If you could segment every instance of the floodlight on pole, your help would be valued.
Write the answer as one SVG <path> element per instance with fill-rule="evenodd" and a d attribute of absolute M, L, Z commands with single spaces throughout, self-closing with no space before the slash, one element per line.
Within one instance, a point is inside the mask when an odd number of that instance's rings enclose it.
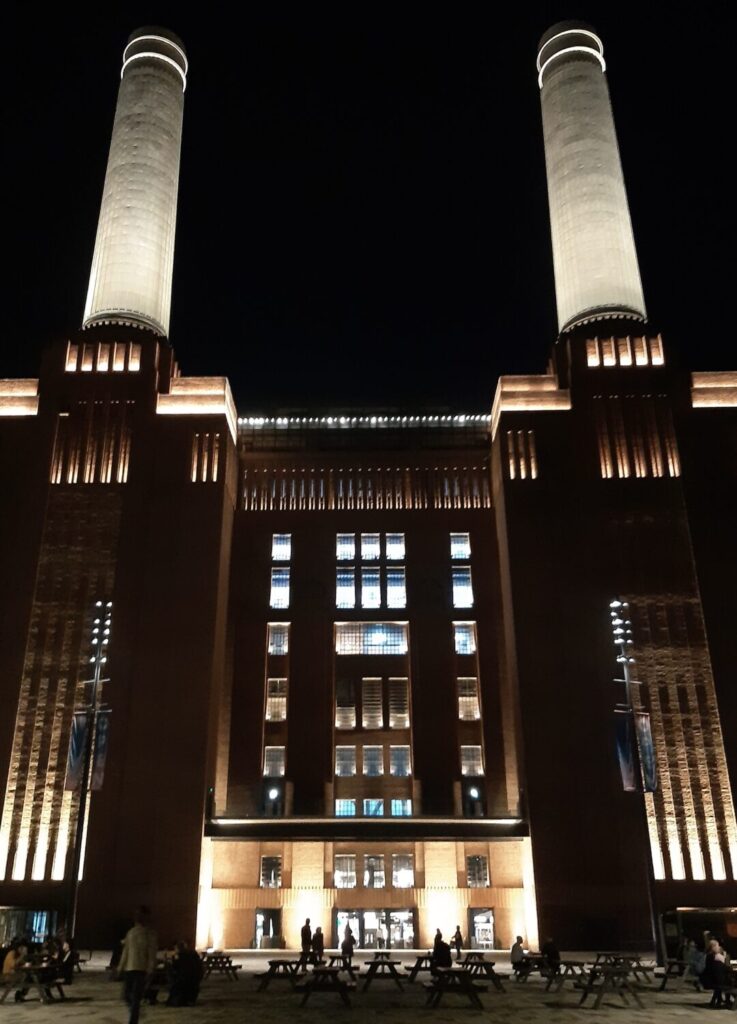
<path fill-rule="evenodd" d="M 105 609 L 94 616 L 89 637 L 91 653 L 86 662 L 94 666 L 92 678 L 83 681 L 85 704 L 74 715 L 83 715 L 85 720 L 84 748 L 81 754 L 82 768 L 79 784 L 79 805 L 76 823 L 66 923 L 67 935 L 71 942 L 75 933 L 80 876 L 83 862 L 89 799 L 94 763 L 99 751 L 94 750 L 97 739 L 97 724 L 100 713 L 108 714 L 109 710 L 101 701 L 102 685 L 110 680 L 103 676 L 103 667 L 107 662 L 107 655 L 112 626 L 112 601 L 97 600 L 94 604 L 95 609 Z"/>
<path fill-rule="evenodd" d="M 642 809 L 643 841 L 646 854 L 648 899 L 653 940 L 658 962 L 664 964 L 664 949 L 655 898 L 655 883 L 647 811 L 647 793 L 653 791 L 656 785 L 649 715 L 642 707 L 640 698 L 641 690 L 635 695 L 635 687 L 642 687 L 641 683 L 633 678 L 632 667 L 637 663 L 633 651 L 634 644 L 632 623 L 629 617 L 630 604 L 617 598 L 609 602 L 613 643 L 617 651 L 616 662 L 621 667 L 622 677 L 614 680 L 617 684 L 624 684 L 624 702 L 616 704 L 615 715 L 623 729 L 618 729 L 617 746 L 624 789 L 640 793 L 642 797 Z"/>

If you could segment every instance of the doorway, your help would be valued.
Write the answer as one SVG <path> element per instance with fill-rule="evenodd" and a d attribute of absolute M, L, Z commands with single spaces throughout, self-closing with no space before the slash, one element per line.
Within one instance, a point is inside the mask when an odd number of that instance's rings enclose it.
<path fill-rule="evenodd" d="M 468 931 L 470 947 L 478 949 L 494 949 L 494 909 L 469 908 L 468 914 L 469 918 L 469 927 Z"/>
<path fill-rule="evenodd" d="M 256 925 L 254 941 L 255 948 L 260 949 L 281 948 L 281 911 L 277 909 L 256 909 Z"/>
<path fill-rule="evenodd" d="M 346 926 L 349 925 L 356 941 L 356 946 L 367 949 L 381 949 L 386 948 L 405 949 L 414 948 L 415 926 L 415 911 L 409 908 L 396 910 L 377 909 L 373 910 L 337 910 L 335 916 L 335 945 L 339 947 L 343 940 Z"/>

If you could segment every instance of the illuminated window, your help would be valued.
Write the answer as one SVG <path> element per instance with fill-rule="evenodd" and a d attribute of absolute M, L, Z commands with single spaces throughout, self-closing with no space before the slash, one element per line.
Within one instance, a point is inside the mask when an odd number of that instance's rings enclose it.
<path fill-rule="evenodd" d="M 355 557 L 355 534 L 351 533 L 338 533 L 336 540 L 336 558 L 340 561 L 353 560 Z"/>
<path fill-rule="evenodd" d="M 384 774 L 384 766 L 383 747 L 379 745 L 365 745 L 363 748 L 363 773 L 365 776 L 376 777 Z"/>
<path fill-rule="evenodd" d="M 269 623 L 267 627 L 268 637 L 268 653 L 272 655 L 287 655 L 289 646 L 289 623 Z"/>
<path fill-rule="evenodd" d="M 470 536 L 468 532 L 462 533 L 450 533 L 450 539 L 451 559 L 456 560 L 470 558 L 471 554 L 470 545 Z"/>
<path fill-rule="evenodd" d="M 355 855 L 350 854 L 341 854 L 335 856 L 334 869 L 334 883 L 336 888 L 352 888 L 356 887 L 356 860 Z M 352 816 L 355 812 L 355 801 L 342 801 L 343 803 L 353 803 L 353 811 L 346 814 L 345 816 Z M 336 801 L 336 814 L 338 814 L 337 805 L 340 801 Z"/>
<path fill-rule="evenodd" d="M 409 727 L 409 703 L 408 680 L 403 678 L 390 678 L 388 682 L 389 692 L 389 729 L 401 729 Z"/>
<path fill-rule="evenodd" d="M 406 654 L 408 650 L 407 623 L 374 622 L 370 623 L 348 622 L 350 623 L 336 623 L 336 653 L 346 655 L 358 654 L 367 655 L 387 655 Z"/>
<path fill-rule="evenodd" d="M 406 586 L 405 571 L 404 567 L 389 567 L 386 571 L 387 601 L 387 607 L 392 608 L 406 608 Z"/>
<path fill-rule="evenodd" d="M 353 729 L 356 725 L 356 707 L 354 687 L 353 682 L 349 680 L 339 680 L 336 686 L 336 710 L 335 727 L 339 729 Z"/>
<path fill-rule="evenodd" d="M 106 343 L 102 343 L 98 345 L 97 360 L 97 372 L 106 372 L 109 370 L 110 360 L 110 345 Z"/>
<path fill-rule="evenodd" d="M 382 682 L 380 678 L 363 678 L 362 683 L 362 725 L 364 729 L 383 729 L 383 721 Z"/>
<path fill-rule="evenodd" d="M 396 817 L 401 816 L 412 816 L 412 800 L 410 799 L 393 798 L 391 801 L 391 815 Z"/>
<path fill-rule="evenodd" d="M 261 856 L 261 865 L 260 886 L 264 888 L 281 888 L 281 856 Z"/>
<path fill-rule="evenodd" d="M 454 634 L 455 650 L 457 654 L 474 654 L 476 651 L 476 626 L 475 622 L 453 622 Z"/>
<path fill-rule="evenodd" d="M 285 775 L 285 746 L 266 746 L 264 750 L 264 764 L 263 773 L 265 777 L 280 777 Z"/>
<path fill-rule="evenodd" d="M 355 776 L 356 772 L 356 750 L 355 746 L 344 746 L 340 745 L 335 747 L 335 774 L 339 777 Z"/>
<path fill-rule="evenodd" d="M 355 606 L 355 569 L 351 567 L 340 567 L 336 569 L 336 607 L 344 609 L 353 609 Z"/>
<path fill-rule="evenodd" d="M 272 559 L 276 561 L 289 561 L 291 558 L 291 534 L 279 534 L 275 533 L 272 537 Z"/>
<path fill-rule="evenodd" d="M 365 888 L 385 888 L 385 880 L 384 855 L 364 855 L 364 878 L 363 883 Z"/>
<path fill-rule="evenodd" d="M 409 854 L 392 854 L 392 883 L 395 888 L 412 888 L 414 884 L 413 855 Z"/>
<path fill-rule="evenodd" d="M 337 817 L 356 816 L 356 803 L 355 799 L 335 799 L 335 814 Z"/>
<path fill-rule="evenodd" d="M 267 681 L 267 692 L 265 717 L 267 721 L 282 721 L 286 720 L 287 714 L 287 678 L 269 678 Z"/>
<path fill-rule="evenodd" d="M 470 567 L 459 567 L 452 568 L 453 605 L 457 608 L 461 608 L 472 607 L 474 602 Z"/>
<path fill-rule="evenodd" d="M 290 568 L 272 568 L 271 573 L 271 581 L 270 604 L 271 608 L 286 608 L 289 606 L 290 594 Z"/>
<path fill-rule="evenodd" d="M 361 568 L 361 607 L 368 609 L 375 609 L 381 607 L 381 596 L 380 573 L 379 568 L 373 569 Z"/>
<path fill-rule="evenodd" d="M 363 816 L 367 817 L 382 816 L 384 815 L 384 803 L 383 799 L 368 798 L 363 800 Z"/>
<path fill-rule="evenodd" d="M 386 542 L 386 560 L 403 560 L 405 557 L 405 533 L 387 533 L 385 538 Z"/>
<path fill-rule="evenodd" d="M 406 745 L 400 746 L 390 746 L 390 772 L 391 776 L 406 777 L 411 776 L 410 746 Z"/>
<path fill-rule="evenodd" d="M 461 772 L 463 776 L 480 776 L 484 774 L 482 755 L 482 749 L 480 745 L 462 745 L 460 749 L 461 753 Z"/>
<path fill-rule="evenodd" d="M 380 557 L 380 533 L 361 533 L 361 558 L 366 561 L 373 560 L 378 560 Z"/>
<path fill-rule="evenodd" d="M 489 878 L 488 857 L 481 855 L 467 856 L 467 883 L 469 888 L 488 887 L 490 883 Z"/>
<path fill-rule="evenodd" d="M 478 689 L 478 680 L 474 677 L 462 677 L 457 679 L 458 703 L 458 716 L 461 721 L 470 721 L 480 719 L 480 711 Z"/>
<path fill-rule="evenodd" d="M 140 370 L 141 353 L 142 349 L 140 343 L 131 343 L 129 350 L 129 355 L 128 370 L 132 372 L 136 372 Z"/>

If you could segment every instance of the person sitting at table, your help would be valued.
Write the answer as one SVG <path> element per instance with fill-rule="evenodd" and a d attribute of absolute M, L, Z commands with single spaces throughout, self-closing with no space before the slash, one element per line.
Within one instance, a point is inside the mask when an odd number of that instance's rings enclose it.
<path fill-rule="evenodd" d="M 73 976 L 76 958 L 71 946 L 68 940 L 64 939 L 60 949 L 55 959 L 57 970 L 57 975 L 62 979 L 64 984 L 69 985 L 73 983 Z"/>
<path fill-rule="evenodd" d="M 323 959 L 324 947 L 324 935 L 322 931 L 321 926 L 317 926 L 312 937 L 312 951 L 315 957 L 319 960 Z"/>
<path fill-rule="evenodd" d="M 686 980 L 694 984 L 698 990 L 701 986 L 702 978 L 706 964 L 706 954 L 699 948 L 694 940 L 689 940 L 686 945 L 683 957 L 686 963 L 685 971 L 683 975 Z"/>
<path fill-rule="evenodd" d="M 176 946 L 175 954 L 170 967 L 170 990 L 166 1005 L 178 1007 L 195 1005 L 199 994 L 203 971 L 203 965 L 200 957 L 187 941 L 179 941 Z"/>
<path fill-rule="evenodd" d="M 448 968 L 452 967 L 452 955 L 450 945 L 442 939 L 442 934 L 438 928 L 436 934 L 431 965 L 431 972 L 438 968 Z"/>
<path fill-rule="evenodd" d="M 523 937 L 518 935 L 515 942 L 511 948 L 510 955 L 511 966 L 517 978 L 527 973 L 527 966 L 525 958 L 526 956 L 523 943 Z"/>
<path fill-rule="evenodd" d="M 558 974 L 560 970 L 560 964 L 561 960 L 560 953 L 553 939 L 549 936 L 541 948 L 541 954 L 545 960 L 546 966 L 551 973 Z"/>
<path fill-rule="evenodd" d="M 29 989 L 27 985 L 20 983 L 25 981 L 21 970 L 27 959 L 29 949 L 21 942 L 13 941 L 4 959 L 2 972 L 4 983 L 19 982 L 19 987 L 15 993 L 15 1002 L 24 1001 Z"/>

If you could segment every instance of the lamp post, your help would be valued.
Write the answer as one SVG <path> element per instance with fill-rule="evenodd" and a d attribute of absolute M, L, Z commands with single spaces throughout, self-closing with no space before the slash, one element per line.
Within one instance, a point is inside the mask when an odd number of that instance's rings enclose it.
<path fill-rule="evenodd" d="M 66 922 L 67 935 L 70 941 L 75 933 L 79 887 L 79 877 L 84 849 L 85 831 L 93 764 L 94 747 L 99 713 L 106 710 L 101 700 L 101 685 L 110 679 L 103 676 L 107 659 L 112 627 L 112 601 L 96 600 L 94 608 L 94 615 L 90 638 L 91 651 L 88 662 L 92 667 L 92 678 L 83 681 L 85 701 L 83 707 L 75 712 L 75 716 L 84 715 L 85 722 L 83 748 L 81 754 L 82 768 L 79 784 L 79 805 L 76 823 L 69 897 Z"/>
<path fill-rule="evenodd" d="M 655 883 L 647 813 L 646 794 L 655 790 L 656 784 L 654 759 L 649 758 L 645 772 L 640 744 L 642 735 L 650 736 L 649 714 L 635 709 L 634 687 L 644 685 L 632 677 L 633 667 L 636 663 L 632 626 L 628 602 L 615 599 L 609 603 L 613 642 L 617 652 L 616 660 L 622 672 L 622 678 L 615 677 L 614 683 L 624 684 L 624 703 L 615 706 L 615 712 L 624 716 L 625 732 L 626 739 L 620 752 L 620 762 L 625 790 L 638 792 L 642 798 L 642 812 L 641 816 L 647 868 L 648 898 L 653 941 L 658 963 L 664 964 L 664 951 L 655 898 Z M 621 759 L 630 758 L 633 778 L 629 785 L 625 777 L 625 766 Z M 649 739 L 650 749 L 650 756 L 653 744 Z"/>

